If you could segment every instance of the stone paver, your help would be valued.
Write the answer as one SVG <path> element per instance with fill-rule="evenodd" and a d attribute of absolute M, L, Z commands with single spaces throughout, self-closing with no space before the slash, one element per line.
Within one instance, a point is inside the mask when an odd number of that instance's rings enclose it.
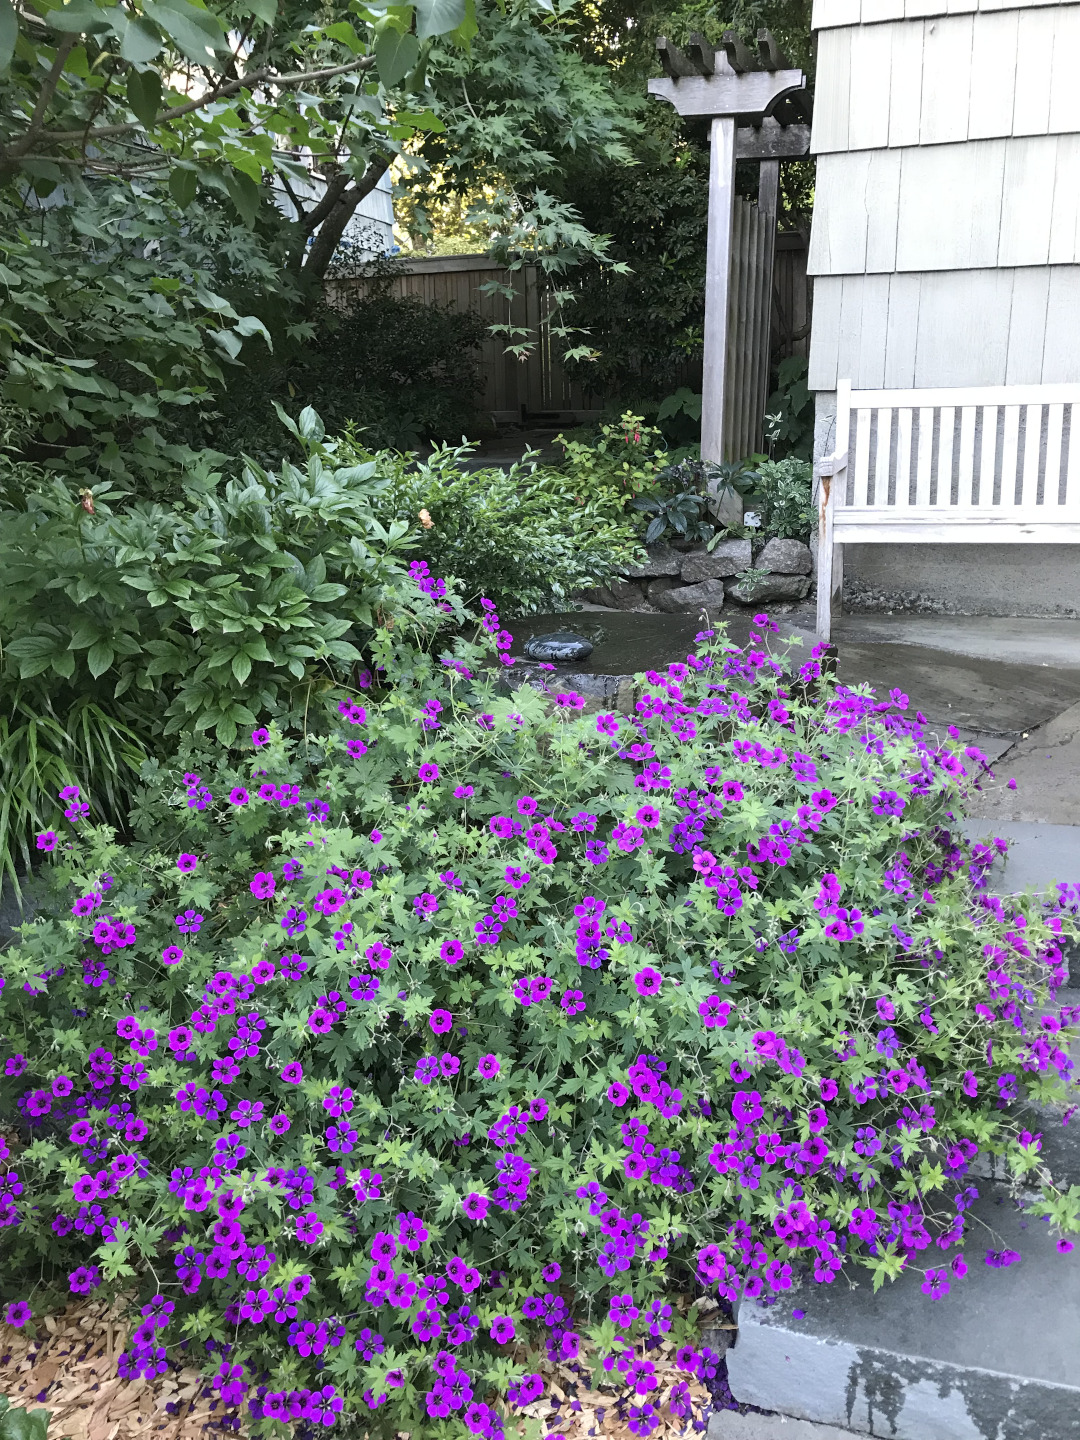
<path fill-rule="evenodd" d="M 745 1301 L 740 1308 L 738 1341 L 727 1357 L 730 1386 L 736 1400 L 811 1421 L 896 1440 L 1073 1440 L 1080 1435 L 1080 1250 L 1061 1257 L 1044 1223 L 1020 1213 L 995 1187 L 987 1185 L 971 1211 L 974 1226 L 965 1249 L 970 1272 L 942 1300 L 932 1301 L 920 1292 L 921 1275 L 913 1270 L 875 1295 L 870 1287 L 812 1286 L 771 1306 Z M 1022 1261 L 1003 1270 L 983 1264 L 986 1250 L 1018 1249 Z"/>
<path fill-rule="evenodd" d="M 850 1440 L 858 1434 L 854 1431 L 771 1413 L 765 1413 L 724 1411 L 715 1413 L 710 1417 L 707 1433 L 711 1440 Z"/>

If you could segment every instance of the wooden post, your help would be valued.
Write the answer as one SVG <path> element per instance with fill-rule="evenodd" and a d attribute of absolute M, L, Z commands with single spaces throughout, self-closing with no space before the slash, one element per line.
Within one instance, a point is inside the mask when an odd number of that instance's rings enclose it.
<path fill-rule="evenodd" d="M 711 134 L 705 300 L 701 451 L 702 460 L 718 463 L 724 461 L 723 444 L 728 302 L 730 278 L 734 192 L 735 116 L 717 116 L 711 120 Z"/>

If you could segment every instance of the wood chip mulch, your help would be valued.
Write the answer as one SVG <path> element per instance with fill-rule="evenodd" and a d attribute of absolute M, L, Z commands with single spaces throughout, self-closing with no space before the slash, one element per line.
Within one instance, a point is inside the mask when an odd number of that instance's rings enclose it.
<path fill-rule="evenodd" d="M 126 1346 L 128 1335 L 127 1307 L 121 1298 L 110 1302 L 74 1304 L 38 1323 L 38 1337 L 3 1326 L 0 1341 L 0 1392 L 16 1407 L 50 1410 L 49 1440 L 132 1440 L 152 1436 L 157 1440 L 205 1440 L 205 1429 L 216 1420 L 209 1407 L 213 1396 L 202 1394 L 205 1379 L 193 1368 L 171 1371 L 150 1381 L 143 1379 L 124 1380 L 117 1375 L 117 1358 Z"/>
<path fill-rule="evenodd" d="M 230 1434 L 240 1427 L 206 1386 L 205 1378 L 194 1368 L 173 1369 L 151 1380 L 119 1378 L 116 1359 L 126 1347 L 131 1313 L 121 1296 L 109 1302 L 80 1302 L 38 1323 L 38 1337 L 7 1327 L 0 1328 L 0 1391 L 13 1406 L 50 1411 L 49 1440 L 206 1440 L 212 1435 Z M 650 1353 L 661 1387 L 647 1396 L 621 1400 L 615 1391 L 587 1389 L 587 1362 L 577 1373 L 565 1364 L 539 1363 L 546 1385 L 545 1396 L 516 1412 L 507 1429 L 528 1439 L 550 1436 L 566 1440 L 638 1440 L 628 1426 L 628 1405 L 650 1401 L 658 1411 L 658 1422 L 648 1440 L 675 1440 L 691 1431 L 690 1420 L 671 1414 L 666 1403 L 673 1384 L 690 1379 L 674 1365 L 674 1347 L 666 1342 Z M 711 1397 L 704 1386 L 694 1381 L 688 1386 L 695 1421 L 707 1416 Z"/>

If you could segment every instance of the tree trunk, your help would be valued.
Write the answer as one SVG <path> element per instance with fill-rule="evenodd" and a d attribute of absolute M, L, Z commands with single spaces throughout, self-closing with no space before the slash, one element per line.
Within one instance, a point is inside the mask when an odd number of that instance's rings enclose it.
<path fill-rule="evenodd" d="M 339 195 L 323 220 L 307 252 L 303 267 L 304 273 L 316 279 L 323 278 L 345 229 L 360 202 L 374 189 L 389 168 L 390 160 L 379 158 L 370 163 L 361 180 L 352 184 Z"/>

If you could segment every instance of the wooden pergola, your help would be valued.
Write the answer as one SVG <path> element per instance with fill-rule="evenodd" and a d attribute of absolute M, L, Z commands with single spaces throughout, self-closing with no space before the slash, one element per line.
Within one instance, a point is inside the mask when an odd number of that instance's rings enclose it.
<path fill-rule="evenodd" d="M 711 122 L 703 376 L 701 455 L 706 461 L 721 462 L 724 456 L 724 423 L 735 160 L 761 161 L 758 208 L 771 219 L 767 285 L 771 297 L 772 251 L 778 205 L 779 161 L 807 154 L 811 142 L 804 72 L 791 67 L 768 30 L 758 31 L 756 54 L 732 30 L 725 33 L 719 50 L 697 34 L 682 49 L 661 38 L 656 45 L 665 76 L 648 80 L 649 93 L 672 104 L 681 116 L 708 118 Z"/>

